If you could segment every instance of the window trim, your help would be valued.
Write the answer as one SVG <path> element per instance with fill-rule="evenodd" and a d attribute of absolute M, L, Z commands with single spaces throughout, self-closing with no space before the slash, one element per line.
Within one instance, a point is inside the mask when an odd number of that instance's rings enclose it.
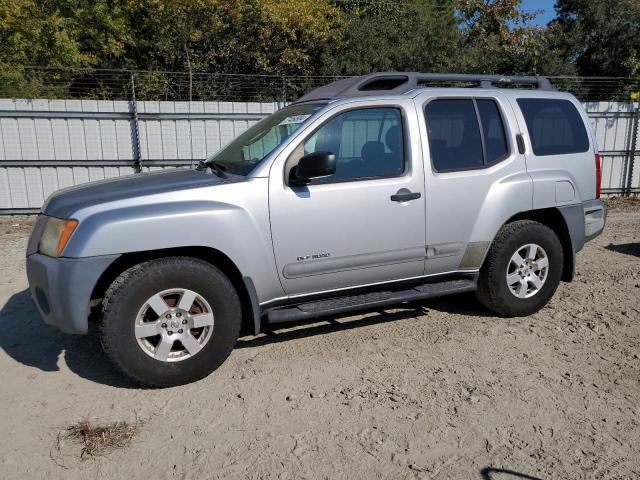
<path fill-rule="evenodd" d="M 408 134 L 409 130 L 407 116 L 404 107 L 399 104 L 381 104 L 379 105 L 354 105 L 334 113 L 306 135 L 298 142 L 284 163 L 283 173 L 285 186 L 299 188 L 301 187 L 290 184 L 287 172 L 287 165 L 291 156 L 323 127 L 337 117 L 343 114 L 353 111 L 376 109 L 394 109 L 399 111 L 402 129 L 403 153 L 403 170 L 401 174 L 397 175 L 377 176 L 361 177 L 346 179 L 340 179 L 332 181 L 312 182 L 304 187 L 337 184 L 351 182 L 356 182 L 404 177 L 410 173 L 408 152 L 409 140 Z"/>
<path fill-rule="evenodd" d="M 436 173 L 446 173 L 482 170 L 492 167 L 510 158 L 514 152 L 512 138 L 512 133 L 504 113 L 502 106 L 496 97 L 488 96 L 449 96 L 433 97 L 424 102 L 422 106 L 422 114 L 425 121 L 427 141 L 429 146 L 429 158 L 432 171 Z M 429 134 L 429 122 L 426 110 L 428 104 L 437 100 L 471 100 L 473 104 L 480 133 L 482 151 L 483 165 L 460 168 L 444 169 L 439 169 L 435 166 L 432 155 L 431 138 Z M 507 145 L 507 152 L 501 156 L 490 162 L 486 162 L 486 147 L 480 114 L 477 104 L 477 100 L 490 100 L 494 102 L 500 116 Z"/>
<path fill-rule="evenodd" d="M 593 150 L 593 141 L 591 137 L 591 132 L 580 109 L 573 101 L 567 98 L 532 97 L 523 96 L 515 98 L 515 102 L 522 116 L 529 139 L 530 145 L 531 155 L 535 157 L 548 157 L 572 155 L 582 155 Z M 525 113 L 520 103 L 520 100 L 530 100 L 553 101 L 566 102 L 573 108 L 579 119 L 587 139 L 587 149 L 575 152 L 563 153 L 537 154 L 534 149 L 533 137 L 529 127 Z"/>

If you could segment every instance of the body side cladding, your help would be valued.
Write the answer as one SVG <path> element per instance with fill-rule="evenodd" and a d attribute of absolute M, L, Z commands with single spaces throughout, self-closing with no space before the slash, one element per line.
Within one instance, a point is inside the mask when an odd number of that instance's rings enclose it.
<path fill-rule="evenodd" d="M 557 234 L 562 246 L 564 261 L 563 266 L 562 281 L 569 282 L 573 280 L 575 269 L 575 255 L 584 246 L 584 217 L 582 204 L 568 206 L 547 208 L 521 212 L 509 219 L 506 223 L 510 223 L 514 221 L 526 219 L 539 222 L 549 227 Z M 579 230 L 581 225 L 582 231 Z"/>
<path fill-rule="evenodd" d="M 480 268 L 483 262 L 487 252 L 491 244 L 489 241 L 482 241 L 480 242 L 469 242 L 467 246 L 459 267 L 460 269 L 476 268 Z"/>

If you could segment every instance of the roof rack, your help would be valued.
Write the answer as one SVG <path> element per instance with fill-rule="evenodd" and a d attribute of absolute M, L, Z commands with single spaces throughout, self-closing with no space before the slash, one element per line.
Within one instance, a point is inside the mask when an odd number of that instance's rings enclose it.
<path fill-rule="evenodd" d="M 521 85 L 531 85 L 538 89 L 545 90 L 554 90 L 548 79 L 540 76 L 510 76 L 471 74 L 426 73 L 408 72 L 380 72 L 356 77 L 346 78 L 315 89 L 298 99 L 295 103 L 316 100 L 328 100 L 343 97 L 378 95 L 382 94 L 399 95 L 415 89 L 430 83 L 440 83 L 455 82 L 474 83 L 481 88 L 491 88 L 502 84 Z"/>

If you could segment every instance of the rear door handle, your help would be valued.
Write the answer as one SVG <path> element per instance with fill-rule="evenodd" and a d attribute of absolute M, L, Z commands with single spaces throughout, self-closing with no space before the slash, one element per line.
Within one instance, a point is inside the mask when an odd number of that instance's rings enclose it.
<path fill-rule="evenodd" d="M 391 195 L 390 200 L 396 202 L 405 202 L 415 200 L 421 197 L 421 192 L 412 192 L 407 189 L 402 188 L 395 194 Z"/>
<path fill-rule="evenodd" d="M 523 135 L 521 134 L 517 134 L 516 137 L 517 142 L 518 150 L 520 154 L 525 154 L 526 152 L 525 144 Z"/>

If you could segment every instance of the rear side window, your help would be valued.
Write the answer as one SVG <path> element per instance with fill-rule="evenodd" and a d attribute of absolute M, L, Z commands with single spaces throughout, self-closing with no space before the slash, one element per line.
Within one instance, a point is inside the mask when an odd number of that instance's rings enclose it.
<path fill-rule="evenodd" d="M 476 101 L 481 121 L 486 153 L 486 163 L 492 163 L 506 157 L 508 153 L 508 148 L 502 119 L 495 101 L 487 99 L 478 99 Z"/>
<path fill-rule="evenodd" d="M 477 169 L 504 159 L 508 154 L 508 147 L 502 117 L 495 101 L 490 99 L 469 99 L 439 99 L 429 102 L 425 108 L 429 142 L 433 165 L 436 171 L 443 172 L 460 170 Z"/>
<path fill-rule="evenodd" d="M 517 101 L 525 119 L 531 140 L 533 151 L 536 156 L 559 155 L 585 152 L 589 150 L 589 141 L 587 132 L 583 121 L 575 106 L 569 100 L 520 98 Z"/>

